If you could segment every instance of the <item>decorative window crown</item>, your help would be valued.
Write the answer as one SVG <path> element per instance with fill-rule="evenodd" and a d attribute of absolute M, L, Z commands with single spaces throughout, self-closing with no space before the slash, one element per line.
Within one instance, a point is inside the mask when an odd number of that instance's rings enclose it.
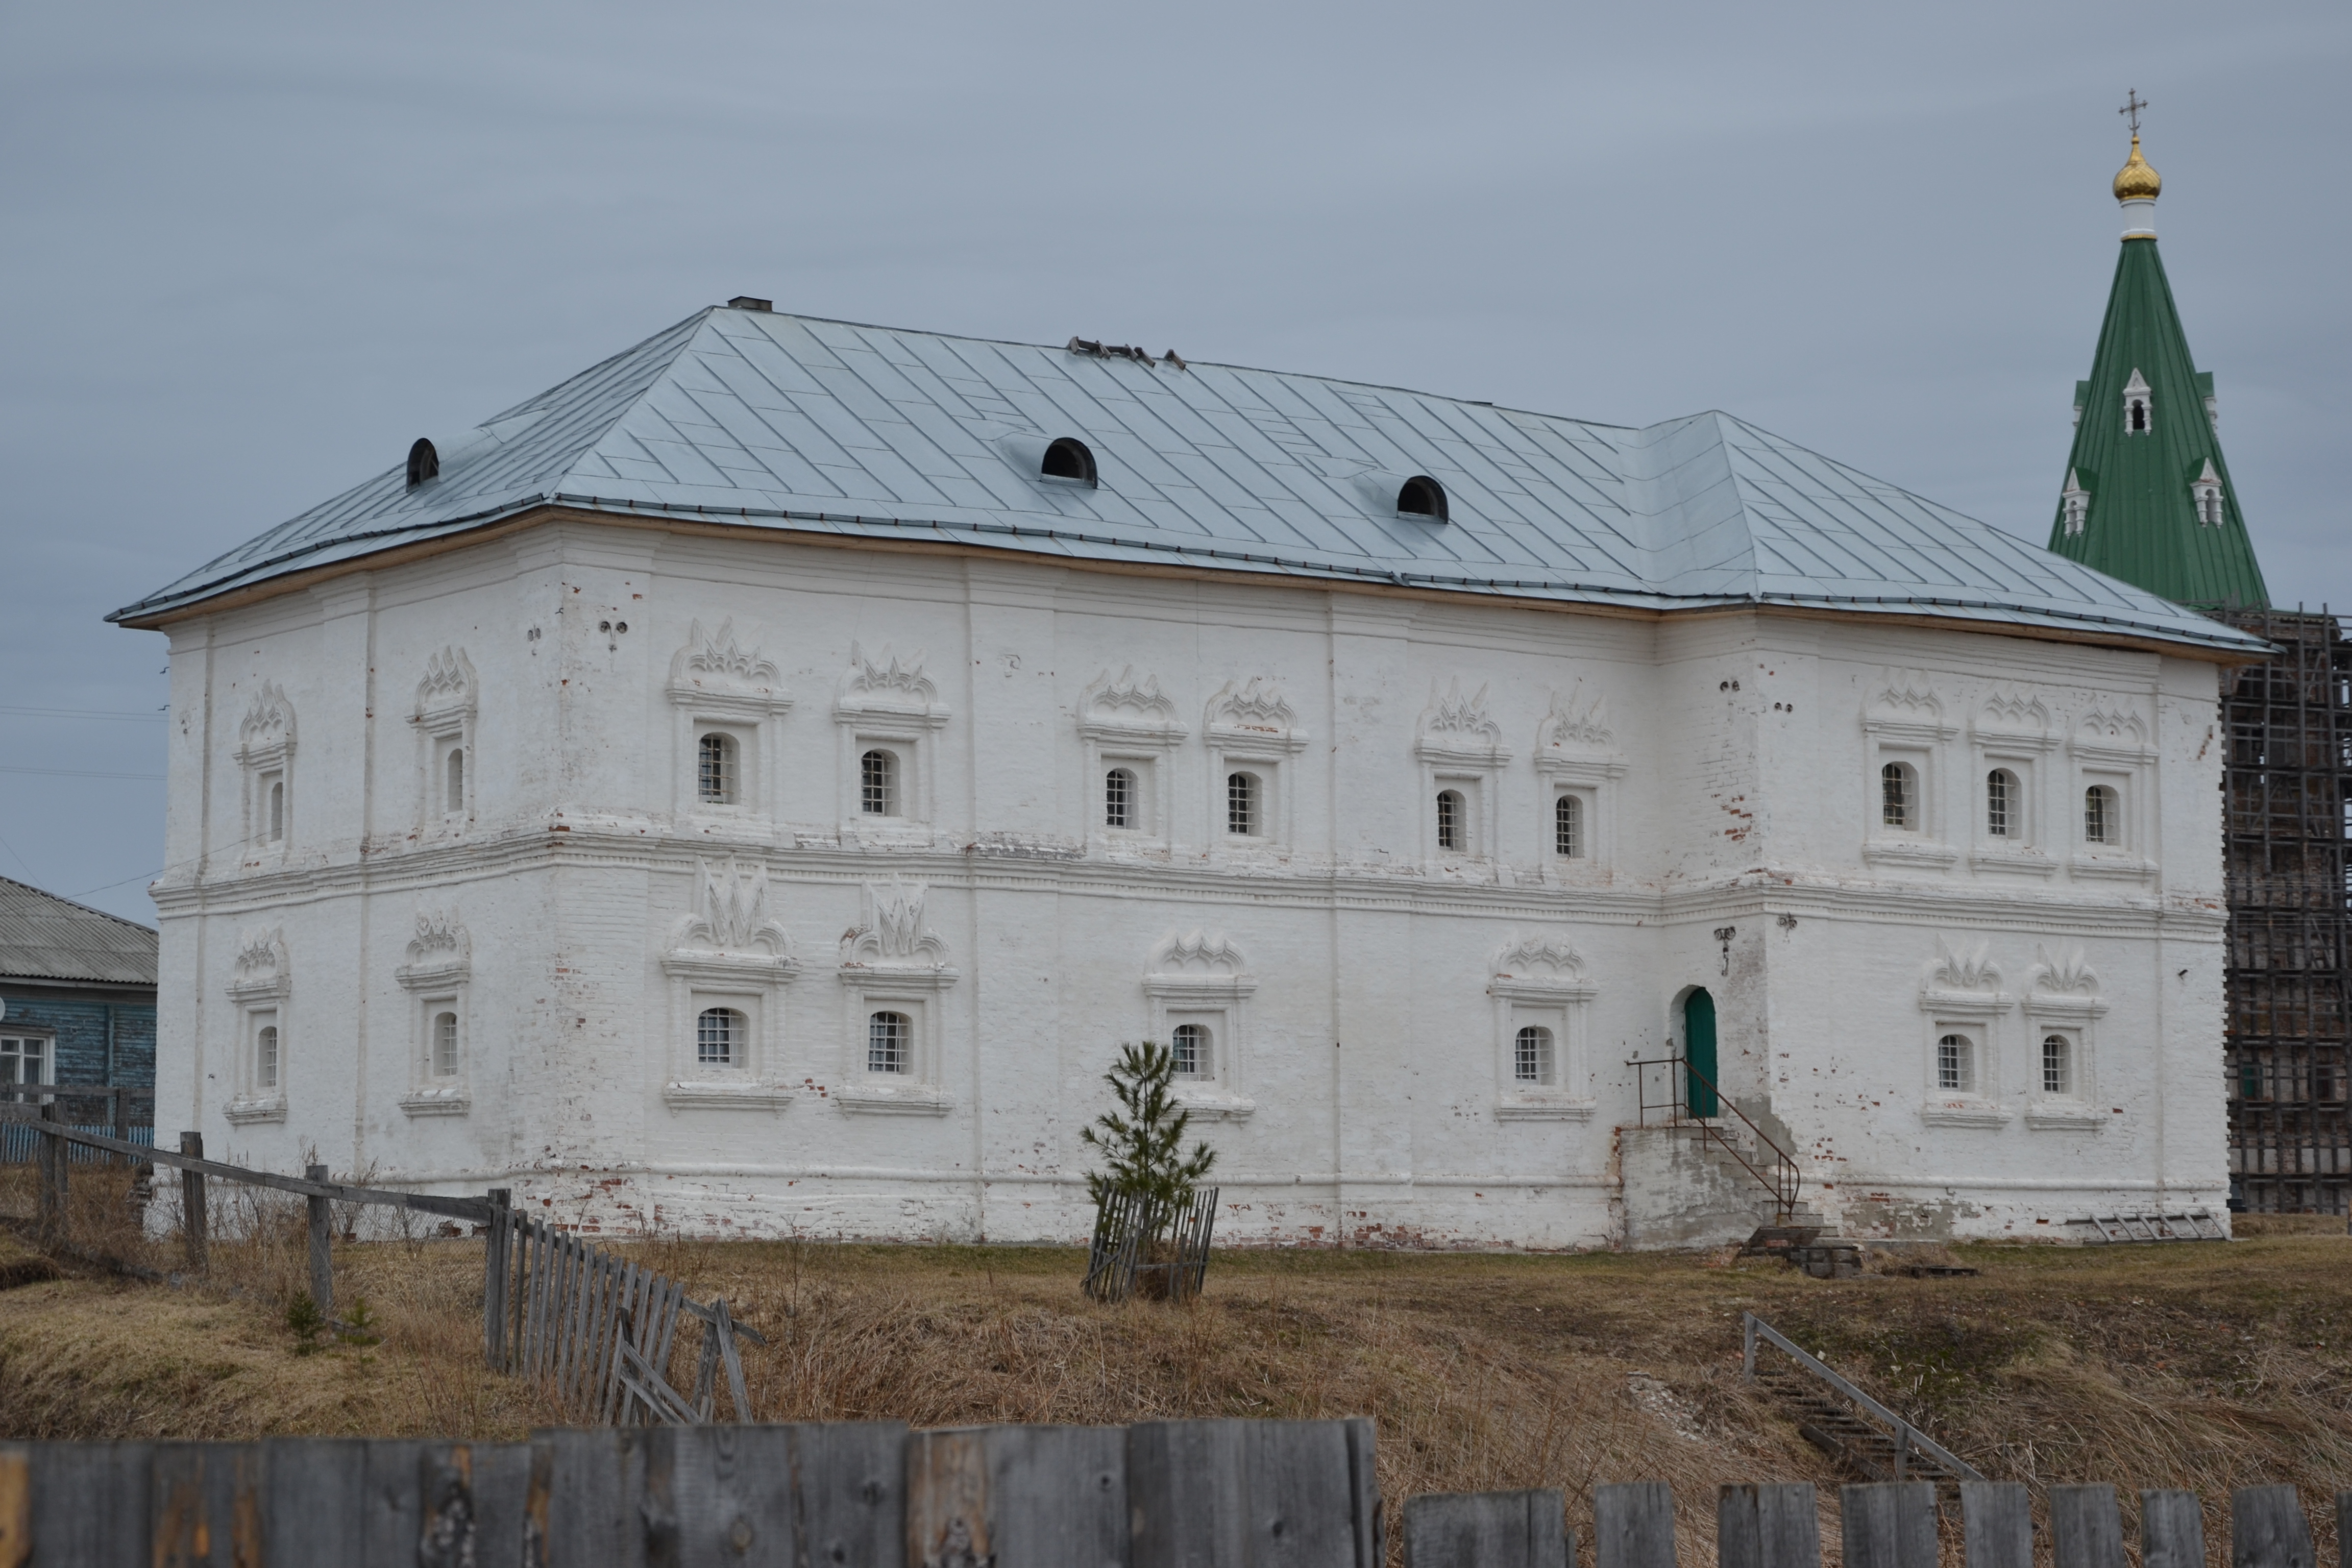
<path fill-rule="evenodd" d="M 1297 725 L 1297 714 L 1276 683 L 1266 677 L 1251 677 L 1244 684 L 1229 683 L 1207 702 L 1204 725 L 1210 739 L 1229 747 L 1259 747 L 1293 752 L 1304 748 L 1307 737 Z"/>
<path fill-rule="evenodd" d="M 417 688 L 415 711 L 417 719 L 471 711 L 476 706 L 477 679 L 475 671 L 464 651 L 450 646 L 432 655 Z"/>
<path fill-rule="evenodd" d="M 889 884 L 866 884 L 871 912 L 867 922 L 846 932 L 841 942 L 841 961 L 845 967 L 944 970 L 949 959 L 945 942 L 924 923 L 927 886 L 919 882 L 895 876 Z"/>
<path fill-rule="evenodd" d="M 264 682 L 255 694 L 247 715 L 240 726 L 241 753 L 248 760 L 257 760 L 268 754 L 282 755 L 291 751 L 295 739 L 294 709 L 281 689 L 275 682 Z"/>
<path fill-rule="evenodd" d="M 683 704 L 699 702 L 761 711 L 781 711 L 792 706 L 777 666 L 759 652 L 740 645 L 730 619 L 723 620 L 714 635 L 698 618 L 690 623 L 688 641 L 672 658 L 668 685 L 672 701 Z"/>
<path fill-rule="evenodd" d="M 1507 760 L 1500 725 L 1487 713 L 1487 685 L 1482 684 L 1475 693 L 1465 697 L 1459 677 L 1442 693 L 1433 680 L 1430 700 L 1420 720 L 1416 751 L 1424 760 L 1473 762 L 1493 766 Z"/>
<path fill-rule="evenodd" d="M 395 978 L 407 989 L 466 979 L 470 973 L 470 936 L 456 910 L 419 910 L 415 916 L 415 933 L 406 947 L 407 962 L 395 971 Z"/>
<path fill-rule="evenodd" d="M 878 658 L 866 657 L 858 644 L 853 643 L 850 666 L 839 683 L 835 705 L 837 716 L 883 715 L 913 720 L 933 729 L 945 722 L 948 715 L 934 681 L 924 672 L 924 656 L 920 650 L 903 659 L 886 645 Z"/>
<path fill-rule="evenodd" d="M 1082 694 L 1078 707 L 1078 724 L 1082 735 L 1094 740 L 1146 740 L 1163 744 L 1180 741 L 1186 732 L 1173 700 L 1161 691 L 1156 678 L 1149 675 L 1139 682 L 1133 665 L 1128 665 L 1114 678 L 1107 669 Z"/>

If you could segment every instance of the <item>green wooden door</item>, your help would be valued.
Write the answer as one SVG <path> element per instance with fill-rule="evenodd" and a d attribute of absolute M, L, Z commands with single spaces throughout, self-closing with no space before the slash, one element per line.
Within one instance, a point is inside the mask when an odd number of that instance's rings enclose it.
<path fill-rule="evenodd" d="M 1691 1115 L 1710 1118 L 1719 1114 L 1717 1096 L 1710 1085 L 1717 1079 L 1716 1007 L 1710 994 L 1703 988 L 1692 991 L 1684 1003 L 1685 1045 L 1687 1103 Z"/>

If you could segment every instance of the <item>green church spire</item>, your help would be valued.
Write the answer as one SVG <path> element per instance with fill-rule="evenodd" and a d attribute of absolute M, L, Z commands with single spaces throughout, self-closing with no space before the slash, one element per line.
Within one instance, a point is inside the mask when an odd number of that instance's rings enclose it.
<path fill-rule="evenodd" d="M 2267 606 L 2268 597 L 2218 437 L 2212 376 L 2195 369 L 2157 247 L 2153 222 L 2161 180 L 2140 154 L 2136 97 L 2131 155 L 2113 186 L 2127 225 L 2090 377 L 2076 385 L 2076 430 L 2049 544 L 2051 551 L 2179 603 L 2218 608 Z"/>

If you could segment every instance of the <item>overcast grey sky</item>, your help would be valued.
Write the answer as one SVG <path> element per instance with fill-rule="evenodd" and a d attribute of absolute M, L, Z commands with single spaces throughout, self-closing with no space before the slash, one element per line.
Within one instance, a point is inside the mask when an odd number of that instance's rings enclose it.
<path fill-rule="evenodd" d="M 2352 353 L 2344 162 L 2352 7 L 2342 5 L 1636 5 L 1113 4 L 135 5 L 4 0 L 0 26 L 0 872 L 149 921 L 145 881 L 162 868 L 162 761 L 160 722 L 23 712 L 155 713 L 164 699 L 163 639 L 99 617 L 401 458 L 417 433 L 468 426 L 708 304 L 749 292 L 804 313 L 1039 342 L 1084 335 L 1635 425 L 1715 406 L 2039 542 L 2063 477 L 2074 381 L 2087 373 L 2121 227 L 2106 185 L 2127 148 L 2116 107 L 2134 86 L 2149 100 L 2145 151 L 2165 178 L 2160 242 L 2195 353 L 2218 377 L 2222 435 L 2274 598 L 2352 605 L 2339 416 Z"/>

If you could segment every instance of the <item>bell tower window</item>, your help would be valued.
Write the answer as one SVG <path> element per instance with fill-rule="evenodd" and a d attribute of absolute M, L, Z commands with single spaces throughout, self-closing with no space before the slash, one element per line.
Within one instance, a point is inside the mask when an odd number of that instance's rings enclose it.
<path fill-rule="evenodd" d="M 2125 432 L 2127 436 L 2148 433 L 2152 427 L 2152 390 L 2136 367 L 2124 391 Z"/>
<path fill-rule="evenodd" d="M 2089 493 L 2081 484 L 2077 472 L 2070 468 L 2066 487 L 2062 492 L 2062 516 L 2064 533 L 2070 537 L 2081 536 L 2084 530 L 2090 500 Z"/>
<path fill-rule="evenodd" d="M 2198 521 L 2200 525 L 2218 528 L 2223 525 L 2225 514 L 2222 484 L 2210 457 L 2204 463 L 2200 474 L 2191 484 L 2190 489 Z"/>

